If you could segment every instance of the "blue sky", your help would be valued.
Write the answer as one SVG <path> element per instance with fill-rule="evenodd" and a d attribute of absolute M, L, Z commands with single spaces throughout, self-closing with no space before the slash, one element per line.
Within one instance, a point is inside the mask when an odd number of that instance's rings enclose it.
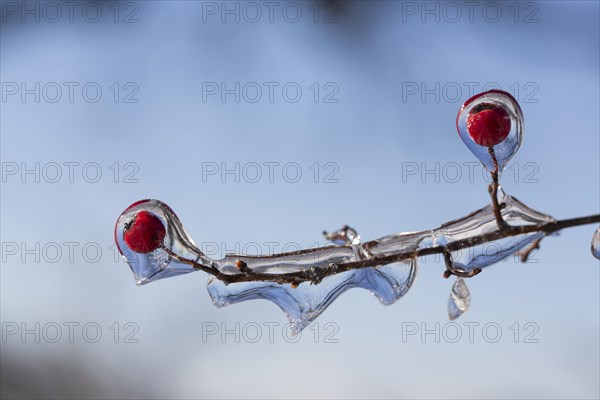
<path fill-rule="evenodd" d="M 341 296 L 295 344 L 284 335 L 284 315 L 271 303 L 256 301 L 217 310 L 205 290 L 206 277 L 201 272 L 136 288 L 127 265 L 115 258 L 112 237 L 114 222 L 125 207 L 141 198 L 158 198 L 173 207 L 196 242 L 226 252 L 257 243 L 259 251 L 324 243 L 320 232 L 351 224 L 366 240 L 392 233 L 432 228 L 484 206 L 488 201 L 485 179 L 455 130 L 456 113 L 469 94 L 497 84 L 517 97 L 525 115 L 525 141 L 501 180 L 506 191 L 534 208 L 560 219 L 600 212 L 599 13 L 598 2 L 483 2 L 470 14 L 464 2 L 452 2 L 462 14 L 441 2 L 347 2 L 339 9 L 309 2 L 278 3 L 271 22 L 263 4 L 259 20 L 245 3 L 227 2 L 240 10 L 239 22 L 229 13 L 222 23 L 223 2 L 149 2 L 106 4 L 96 24 L 91 9 L 75 9 L 71 23 L 66 10 L 55 24 L 53 10 L 40 7 L 40 22 L 5 7 L 0 41 L 1 71 L 2 243 L 1 302 L 3 370 L 25 371 L 43 389 L 61 370 L 39 367 L 55 361 L 92 376 L 104 396 L 209 397 L 495 398 L 506 397 L 598 398 L 599 394 L 599 265 L 588 249 L 595 226 L 577 227 L 545 240 L 529 265 L 509 260 L 490 268 L 468 283 L 474 300 L 470 311 L 457 321 L 463 335 L 457 343 L 432 335 L 403 337 L 411 327 L 449 333 L 446 304 L 452 281 L 442 279 L 443 264 L 433 258 L 422 261 L 418 279 L 406 298 L 384 308 L 367 292 L 355 289 Z M 33 328 L 36 322 L 63 326 L 63 338 L 55 343 L 6 333 L 15 326 Z M 66 339 L 65 322 L 98 324 L 103 338 L 93 344 L 77 333 L 73 344 Z M 495 343 L 480 330 L 487 324 L 503 334 Z M 244 336 L 259 325 L 262 335 L 255 344 Z M 239 184 L 234 173 L 220 177 L 221 168 L 234 169 L 239 162 Z M 255 184 L 248 177 L 258 163 L 262 176 Z M 239 82 L 240 91 L 220 97 L 222 85 L 233 90 Z M 139 343 L 125 343 L 123 335 L 134 331 Z M 267 339 L 268 323 L 275 323 L 273 344 Z M 234 334 L 219 337 L 223 327 L 242 336 L 238 344 Z M 476 329 L 472 344 L 466 336 L 470 325 Z M 220 173 L 207 175 L 207 167 L 216 165 Z M 268 179 L 268 165 L 275 166 L 272 182 Z M 22 97 L 23 84 L 34 91 Z M 75 243 L 72 258 L 65 243 Z M 217 325 L 220 334 L 206 336 Z M 257 86 L 263 95 L 254 103 Z"/>

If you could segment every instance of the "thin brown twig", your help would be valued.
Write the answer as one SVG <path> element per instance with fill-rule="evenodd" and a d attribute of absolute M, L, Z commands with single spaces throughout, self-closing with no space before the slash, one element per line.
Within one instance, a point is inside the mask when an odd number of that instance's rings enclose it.
<path fill-rule="evenodd" d="M 492 182 L 488 188 L 492 201 L 493 210 L 499 230 L 504 230 L 510 227 L 504 220 L 501 213 L 502 205 L 499 204 L 497 196 L 498 192 L 499 184 L 499 166 L 495 152 L 491 145 L 488 150 L 494 164 L 494 169 L 491 173 L 492 178 Z"/>
<path fill-rule="evenodd" d="M 525 264 L 528 260 L 532 252 L 540 248 L 540 243 L 545 236 L 534 241 L 528 248 L 523 250 L 520 254 L 520 261 Z"/>
<path fill-rule="evenodd" d="M 457 268 L 454 264 L 452 257 L 451 252 L 447 251 L 444 251 L 444 258 L 446 269 L 444 272 L 443 277 L 446 279 L 453 275 L 459 277 L 464 277 L 469 278 L 478 274 L 483 270 L 480 268 L 475 268 L 470 271 L 464 271 Z"/>

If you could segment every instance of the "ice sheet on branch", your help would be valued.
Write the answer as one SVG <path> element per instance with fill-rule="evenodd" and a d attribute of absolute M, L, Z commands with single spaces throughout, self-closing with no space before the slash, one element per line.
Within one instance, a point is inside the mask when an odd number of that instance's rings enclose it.
<path fill-rule="evenodd" d="M 271 301 L 279 306 L 289 319 L 292 331 L 297 333 L 312 322 L 316 318 L 341 294 L 351 288 L 363 288 L 372 292 L 382 304 L 391 304 L 406 293 L 414 281 L 417 272 L 416 259 L 403 263 L 397 263 L 375 268 L 366 268 L 342 272 L 326 278 L 320 283 L 315 285 L 309 282 L 304 282 L 294 288 L 288 284 L 279 284 L 271 282 L 253 282 L 235 283 L 226 285 L 221 281 L 213 277 L 209 278 L 207 289 L 215 305 L 220 307 L 247 300 L 262 299 Z"/>
<path fill-rule="evenodd" d="M 299 331 L 321 314 L 337 297 L 347 290 L 357 287 L 369 290 L 384 304 L 391 304 L 406 294 L 412 285 L 417 272 L 417 259 L 413 259 L 375 268 L 365 268 L 341 273 L 324 278 L 319 284 L 303 283 L 297 287 L 267 282 L 254 282 L 236 283 L 227 285 L 212 276 L 209 280 L 208 289 L 215 305 L 222 306 L 253 299 L 266 299 L 278 305 L 288 317 L 294 330 Z M 360 245 L 352 246 L 354 252 L 350 251 L 348 246 L 330 247 L 309 262 L 302 257 L 291 262 L 286 257 L 278 268 L 276 259 L 263 260 L 259 257 L 245 260 L 251 270 L 272 273 L 281 273 L 327 267 L 334 259 L 337 263 L 355 261 L 363 257 L 373 257 L 390 256 L 433 246 L 445 245 L 458 240 L 466 239 L 496 231 L 497 226 L 492 207 L 487 206 L 463 218 L 446 224 L 435 230 L 391 235 Z M 489 266 L 525 248 L 541 237 L 544 233 L 533 233 L 498 240 L 468 249 L 452 252 L 455 268 L 469 271 L 477 267 L 482 268 Z M 500 202 L 505 204 L 501 214 L 507 223 L 514 226 L 539 224 L 553 221 L 552 217 L 534 210 L 500 190 Z M 470 302 L 465 284 L 462 279 L 455 284 L 456 293 L 466 294 L 466 298 L 456 297 L 451 317 L 457 318 L 467 309 Z M 230 258 L 226 264 L 230 265 L 234 259 Z M 234 270 L 228 266 L 228 272 Z"/>
<path fill-rule="evenodd" d="M 471 271 L 476 268 L 484 268 L 494 264 L 526 248 L 537 240 L 544 236 L 543 232 L 532 233 L 509 237 L 452 252 L 452 258 L 455 268 L 466 271 Z M 453 242 L 491 233 L 497 231 L 497 225 L 492 206 L 489 205 L 465 217 L 445 224 L 433 231 L 433 239 L 434 245 L 446 245 Z M 503 218 L 510 226 L 522 226 L 543 224 L 555 221 L 552 217 L 532 209 L 513 197 L 507 194 L 500 188 L 498 193 L 499 203 L 505 205 L 501 212 Z"/>

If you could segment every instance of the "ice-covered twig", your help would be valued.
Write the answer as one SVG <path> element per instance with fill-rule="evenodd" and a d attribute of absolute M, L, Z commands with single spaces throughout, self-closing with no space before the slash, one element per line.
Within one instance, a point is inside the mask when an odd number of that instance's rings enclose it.
<path fill-rule="evenodd" d="M 457 266 L 452 258 L 453 253 L 512 238 L 535 237 L 509 249 L 513 252 L 521 251 L 530 245 L 535 247 L 543 237 L 566 228 L 600 222 L 600 214 L 558 221 L 529 208 L 513 197 L 502 194 L 504 207 L 500 211 L 500 217 L 505 224 L 503 228 L 496 226 L 497 217 L 495 205 L 486 207 L 458 220 L 447 223 L 434 230 L 395 234 L 363 243 L 349 240 L 344 245 L 328 246 L 270 255 L 254 256 L 230 254 L 221 260 L 211 260 L 196 247 L 188 236 L 178 238 L 175 233 L 184 233 L 183 228 L 174 213 L 163 203 L 153 200 L 140 203 L 121 218 L 128 221 L 141 210 L 147 210 L 159 216 L 163 213 L 165 225 L 171 233 L 155 252 L 164 252 L 163 263 L 168 264 L 170 259 L 212 275 L 227 284 L 258 281 L 297 285 L 304 282 L 317 284 L 327 277 L 356 269 L 376 267 L 431 255 L 442 254 L 446 262 L 445 276 L 471 277 L 480 272 L 482 267 L 490 265 L 486 260 L 483 265 Z M 326 234 L 333 239 L 337 239 L 350 229 L 353 238 L 358 236 L 354 230 L 346 226 L 336 234 Z M 155 274 L 150 276 L 139 276 L 138 284 L 163 277 Z M 126 257 L 128 261 L 134 260 L 140 253 L 134 253 Z M 161 260 L 160 255 L 153 254 L 152 260 Z M 163 266 L 158 273 L 166 272 L 168 266 Z M 518 225 L 510 225 L 511 220 L 517 221 Z M 134 264 L 144 263 L 142 259 Z"/>
<path fill-rule="evenodd" d="M 343 244 L 261 256 L 230 254 L 219 260 L 210 259 L 198 249 L 170 208 L 158 200 L 141 201 L 125 211 L 117 223 L 115 235 L 118 245 L 140 285 L 161 279 L 201 270 L 211 275 L 207 286 L 214 305 L 221 306 L 253 299 L 267 299 L 277 304 L 288 316 L 293 332 L 299 332 L 319 315 L 343 292 L 354 287 L 364 288 L 370 291 L 384 304 L 390 304 L 405 295 L 412 286 L 417 272 L 417 260 L 425 256 L 443 254 L 445 263 L 444 277 L 455 275 L 461 279 L 477 275 L 484 268 L 535 245 L 544 237 L 565 228 L 600 222 L 600 215 L 557 221 L 528 207 L 513 197 L 507 195 L 499 188 L 499 200 L 504 206 L 500 209 L 502 219 L 508 226 L 502 230 L 498 226 L 493 205 L 489 205 L 462 218 L 447 223 L 434 230 L 394 234 L 363 243 L 354 229 L 345 227 L 336 232 L 326 234 L 327 238 Z M 467 300 L 450 296 L 449 315 L 454 319 L 466 311 Z M 142 223 L 151 225 L 157 235 L 149 235 L 139 228 Z M 124 232 L 136 234 L 145 241 L 140 243 L 130 238 L 128 243 Z M 459 289 L 467 284 L 458 280 Z"/>
<path fill-rule="evenodd" d="M 250 270 L 242 271 L 235 275 L 224 274 L 213 268 L 188 260 L 195 269 L 207 272 L 228 284 L 237 282 L 264 281 L 293 284 L 297 285 L 302 282 L 309 281 L 314 284 L 331 275 L 355 269 L 381 266 L 409 259 L 438 254 L 448 255 L 452 252 L 474 247 L 483 244 L 506 238 L 533 233 L 543 233 L 547 235 L 568 228 L 587 224 L 600 223 L 600 214 L 551 222 L 539 225 L 513 227 L 509 226 L 501 230 L 453 242 L 443 246 L 438 246 L 411 251 L 403 252 L 387 256 L 373 256 L 372 258 L 344 263 L 331 264 L 324 268 L 317 269 L 318 273 L 303 271 L 275 274 L 265 274 L 255 273 Z M 320 251 L 329 250 L 331 246 L 303 251 L 270 255 L 260 257 L 275 262 L 279 259 L 298 256 L 309 259 L 314 259 L 314 255 Z M 469 271 L 460 271 L 453 267 L 446 270 L 449 274 L 464 277 L 471 277 L 482 271 L 479 267 Z M 242 258 L 248 256 L 236 255 L 229 255 L 233 258 Z M 368 245 L 378 241 L 364 243 Z"/>
<path fill-rule="evenodd" d="M 600 214 L 557 221 L 550 216 L 530 208 L 515 198 L 505 194 L 499 184 L 499 178 L 503 169 L 519 148 L 523 139 L 523 114 L 516 100 L 507 92 L 492 90 L 473 97 L 463 104 L 457 116 L 456 125 L 460 138 L 491 174 L 492 182 L 488 188 L 492 203 L 464 217 L 431 230 L 394 234 L 362 243 L 357 231 L 347 226 L 335 232 L 324 232 L 325 238 L 337 245 L 271 255 L 253 256 L 232 253 L 219 260 L 214 260 L 204 254 L 185 231 L 177 216 L 166 204 L 156 200 L 144 200 L 133 204 L 119 217 L 115 229 L 115 241 L 130 266 L 139 285 L 165 278 L 202 270 L 211 275 L 207 287 L 214 304 L 220 306 L 253 299 L 266 299 L 275 303 L 286 313 L 296 333 L 318 316 L 344 291 L 357 287 L 369 290 L 384 304 L 390 304 L 405 295 L 413 284 L 417 271 L 417 259 L 432 255 L 443 254 L 445 265 L 444 277 L 457 276 L 448 303 L 448 311 L 451 319 L 457 318 L 469 308 L 471 296 L 464 280 L 479 274 L 481 270 L 513 255 L 519 255 L 524 263 L 546 236 L 570 227 L 600 222 Z M 600 258 L 600 229 L 594 234 L 591 247 L 594 256 Z"/>

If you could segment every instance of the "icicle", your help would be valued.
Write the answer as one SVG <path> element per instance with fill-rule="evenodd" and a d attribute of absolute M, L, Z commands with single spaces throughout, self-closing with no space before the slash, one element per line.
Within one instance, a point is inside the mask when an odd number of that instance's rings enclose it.
<path fill-rule="evenodd" d="M 452 287 L 448 301 L 448 312 L 450 320 L 455 320 L 468 310 L 470 306 L 471 302 L 471 297 L 470 292 L 463 278 L 458 277 Z"/>

